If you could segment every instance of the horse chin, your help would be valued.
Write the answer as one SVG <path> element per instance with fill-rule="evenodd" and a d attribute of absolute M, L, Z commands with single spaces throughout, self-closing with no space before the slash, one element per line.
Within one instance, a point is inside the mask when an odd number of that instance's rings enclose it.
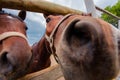
<path fill-rule="evenodd" d="M 32 59 L 32 55 L 28 57 L 27 56 L 26 60 L 27 58 L 26 63 L 17 64 L 17 63 L 14 65 L 9 62 L 4 63 L 6 62 L 3 63 L 0 63 L 0 80 L 16 80 L 21 77 L 25 75 L 26 75 L 30 65 Z M 31 52 L 31 54 L 32 54 L 32 53 Z M 10 56 L 9 57 L 10 59 Z M 15 59 L 14 58 L 14 60 L 15 60 Z M 1 60 L 1 62 L 2 62 L 2 61 Z M 15 63 L 15 62 L 14 61 L 14 63 Z"/>
<path fill-rule="evenodd" d="M 1 73 L 0 76 L 0 80 L 16 80 L 21 77 L 25 75 L 26 74 L 25 69 L 23 70 L 22 68 L 22 70 L 11 72 L 5 73 Z M 27 70 L 26 69 L 26 71 L 27 71 Z"/>

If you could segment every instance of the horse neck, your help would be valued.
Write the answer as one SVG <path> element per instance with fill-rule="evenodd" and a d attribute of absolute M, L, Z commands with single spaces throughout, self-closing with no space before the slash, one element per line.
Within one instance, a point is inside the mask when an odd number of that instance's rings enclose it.
<path fill-rule="evenodd" d="M 50 63 L 50 58 L 51 52 L 49 47 L 49 43 L 47 41 L 44 36 L 43 36 L 41 40 L 37 43 L 32 46 L 33 54 L 33 60 L 31 65 L 30 66 L 30 70 L 29 68 L 30 72 L 29 70 L 30 73 L 33 72 L 43 69 L 49 67 L 51 62 Z"/>

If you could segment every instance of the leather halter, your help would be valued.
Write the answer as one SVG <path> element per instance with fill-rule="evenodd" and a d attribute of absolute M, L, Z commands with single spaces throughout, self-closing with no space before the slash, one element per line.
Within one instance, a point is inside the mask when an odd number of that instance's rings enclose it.
<path fill-rule="evenodd" d="M 1 34 L 0 35 L 0 41 L 1 41 L 9 37 L 12 37 L 15 36 L 13 37 L 17 36 L 22 38 L 26 40 L 27 41 L 28 41 L 26 36 L 23 34 L 19 32 L 5 32 Z"/>
<path fill-rule="evenodd" d="M 28 42 L 27 37 L 23 34 L 19 32 L 5 32 L 1 34 L 0 35 L 0 41 L 1 41 L 7 38 L 12 37 L 20 37 L 24 39 Z M 1 50 L 0 55 L 2 52 Z"/>
<path fill-rule="evenodd" d="M 59 59 L 55 51 L 54 50 L 54 40 L 53 40 L 56 32 L 57 32 L 58 29 L 61 23 L 63 22 L 68 18 L 74 14 L 69 14 L 65 16 L 64 16 L 55 27 L 51 34 L 50 35 L 49 37 L 46 33 L 45 36 L 45 37 L 47 40 L 49 42 L 51 51 L 57 63 L 61 64 Z"/>

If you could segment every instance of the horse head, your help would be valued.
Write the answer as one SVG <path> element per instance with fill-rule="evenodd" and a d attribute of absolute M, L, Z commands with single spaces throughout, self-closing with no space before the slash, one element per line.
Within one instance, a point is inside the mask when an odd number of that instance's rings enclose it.
<path fill-rule="evenodd" d="M 91 17 L 92 16 L 84 16 L 72 14 L 69 15 L 63 16 L 56 16 L 50 15 L 47 17 L 46 18 L 47 25 L 46 32 L 47 39 L 52 46 L 51 47 L 51 48 L 55 55 L 56 54 L 58 59 L 59 59 L 58 63 L 60 64 L 65 78 L 65 80 L 111 80 L 117 76 L 119 71 L 120 66 L 119 63 L 119 42 L 120 34 L 119 36 L 120 31 L 111 25 L 104 21 L 100 19 Z"/>
<path fill-rule="evenodd" d="M 2 10 L 0 13 L 0 80 L 14 80 L 19 77 L 26 73 L 27 69 L 27 68 L 29 65 L 32 55 L 31 49 L 27 41 L 26 32 L 27 28 L 25 23 L 24 22 L 25 16 L 26 18 L 26 13 L 25 11 L 21 11 L 19 14 L 19 16 L 17 16 L 3 12 Z"/>

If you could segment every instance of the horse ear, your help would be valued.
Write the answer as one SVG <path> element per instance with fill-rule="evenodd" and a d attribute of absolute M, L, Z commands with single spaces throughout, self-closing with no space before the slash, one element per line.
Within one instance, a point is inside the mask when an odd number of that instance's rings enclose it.
<path fill-rule="evenodd" d="M 18 15 L 22 20 L 25 20 L 26 16 L 26 11 L 22 10 L 21 10 Z"/>
<path fill-rule="evenodd" d="M 50 14 L 43 14 L 44 18 L 47 18 L 49 15 Z"/>

